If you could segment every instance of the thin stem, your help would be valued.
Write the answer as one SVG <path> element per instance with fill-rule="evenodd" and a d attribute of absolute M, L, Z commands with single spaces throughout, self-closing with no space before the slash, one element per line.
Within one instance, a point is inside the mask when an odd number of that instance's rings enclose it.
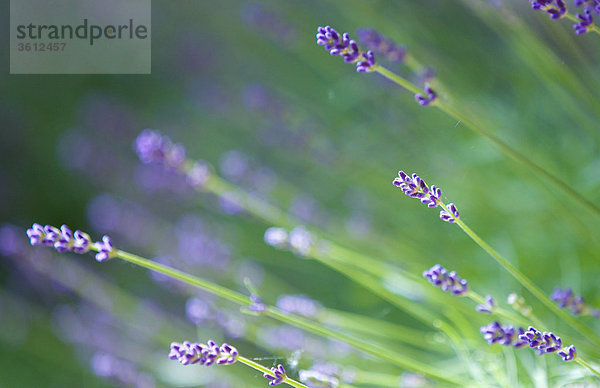
<path fill-rule="evenodd" d="M 457 378 L 448 376 L 447 374 L 430 367 L 411 358 L 363 340 L 332 330 L 317 323 L 292 314 L 287 314 L 274 307 L 269 306 L 262 314 L 321 336 L 335 339 L 348 344 L 366 353 L 404 368 L 416 371 L 427 375 L 433 378 L 458 385 L 462 385 L 463 381 Z M 116 250 L 116 257 L 144 268 L 152 270 L 212 293 L 223 298 L 245 306 L 250 304 L 249 298 L 242 294 L 183 272 L 121 250 Z"/>
<path fill-rule="evenodd" d="M 240 356 L 236 356 L 236 360 L 261 372 L 261 373 L 270 375 L 271 376 L 276 377 L 274 373 L 269 369 L 260 364 L 257 363 L 247 358 Z M 287 373 L 286 376 L 283 380 L 283 382 L 291 386 L 298 388 L 308 388 L 307 386 L 287 376 Z"/>
<path fill-rule="evenodd" d="M 593 367 L 588 363 L 582 359 L 578 356 L 575 360 L 576 362 L 585 367 L 595 374 L 596 376 L 596 377 L 600 378 L 600 372 Z"/>
<path fill-rule="evenodd" d="M 458 217 L 456 224 L 475 242 L 502 266 L 506 270 L 522 285 L 528 290 L 545 305 L 573 328 L 585 336 L 600 347 L 600 337 L 591 330 L 580 323 L 552 302 L 548 296 L 525 275 L 515 267 L 505 258 L 495 250 L 474 232 Z M 444 203 L 440 203 L 441 207 L 448 212 L 452 214 Z"/>
<path fill-rule="evenodd" d="M 558 177 L 534 162 L 521 153 L 516 150 L 500 139 L 484 130 L 468 118 L 462 115 L 451 106 L 437 99 L 429 105 L 436 107 L 451 117 L 462 123 L 466 127 L 490 141 L 509 157 L 529 168 L 531 170 L 541 175 L 557 186 L 568 195 L 600 217 L 600 208 L 583 196 L 577 191 Z M 378 65 L 373 70 L 402 87 L 414 93 L 423 93 L 425 92 L 409 81 L 401 77 L 387 69 Z"/>

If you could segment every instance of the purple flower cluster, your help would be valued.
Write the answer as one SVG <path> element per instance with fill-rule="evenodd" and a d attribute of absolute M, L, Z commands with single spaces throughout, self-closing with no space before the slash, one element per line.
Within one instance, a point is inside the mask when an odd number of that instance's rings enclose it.
<path fill-rule="evenodd" d="M 59 253 L 70 252 L 81 254 L 88 252 L 92 248 L 90 236 L 87 233 L 77 230 L 73 233 L 67 225 L 62 225 L 60 229 L 50 225 L 43 226 L 35 222 L 26 232 L 30 240 L 31 245 L 42 245 L 54 247 Z"/>
<path fill-rule="evenodd" d="M 582 297 L 580 296 L 575 296 L 571 288 L 567 288 L 563 289 L 556 287 L 551 295 L 551 299 L 558 302 L 559 307 L 564 308 L 571 308 L 573 314 L 578 315 L 582 313 L 586 307 Z"/>
<path fill-rule="evenodd" d="M 475 308 L 477 312 L 480 312 L 490 314 L 492 313 L 495 307 L 495 302 L 492 296 L 488 295 L 485 298 L 485 303 L 483 304 L 478 304 Z"/>
<path fill-rule="evenodd" d="M 98 262 L 103 262 L 115 257 L 116 256 L 116 252 L 113 245 L 112 240 L 108 235 L 104 235 L 101 241 L 96 242 L 95 245 L 98 252 L 95 257 Z"/>
<path fill-rule="evenodd" d="M 359 48 L 358 44 L 355 40 L 351 39 L 348 33 L 339 34 L 336 30 L 329 26 L 323 27 L 321 26 L 317 28 L 316 40 L 318 45 L 324 46 L 325 49 L 329 51 L 331 55 L 340 56 L 348 63 L 356 63 L 356 68 L 357 72 L 372 72 L 375 68 L 375 56 L 372 50 L 364 52 Z"/>
<path fill-rule="evenodd" d="M 370 50 L 390 61 L 399 63 L 403 62 L 407 52 L 406 48 L 403 46 L 395 44 L 393 41 L 380 34 L 374 29 L 358 29 L 357 34 L 361 43 Z"/>
<path fill-rule="evenodd" d="M 454 203 L 450 203 L 446 205 L 446 206 L 449 211 L 443 210 L 440 211 L 440 219 L 447 222 L 451 223 L 455 223 L 457 219 L 458 219 L 460 215 Z"/>
<path fill-rule="evenodd" d="M 483 335 L 484 339 L 488 341 L 489 344 L 493 344 L 497 343 L 506 346 L 513 346 L 516 348 L 520 348 L 528 344 L 528 341 L 521 339 L 520 336 L 525 333 L 524 329 L 520 326 L 517 330 L 512 326 L 502 326 L 499 322 L 495 321 L 486 326 L 480 328 L 480 331 Z"/>
<path fill-rule="evenodd" d="M 438 263 L 431 268 L 423 272 L 423 276 L 428 279 L 431 283 L 445 291 L 451 291 L 453 294 L 458 296 L 466 294 L 468 291 L 468 286 L 467 281 L 458 276 L 455 271 L 449 272 Z"/>
<path fill-rule="evenodd" d="M 298 314 L 303 316 L 312 317 L 317 315 L 322 307 L 320 303 L 304 295 L 281 295 L 276 302 L 276 306 L 281 310 L 288 313 L 293 313 Z"/>
<path fill-rule="evenodd" d="M 576 356 L 576 348 L 572 345 L 565 348 L 562 347 L 562 339 L 551 332 L 541 332 L 530 326 L 523 334 L 519 335 L 519 339 L 528 343 L 529 347 L 537 349 L 540 354 L 557 352 L 557 354 L 563 358 L 563 361 L 572 361 Z"/>
<path fill-rule="evenodd" d="M 435 91 L 433 90 L 429 84 L 425 84 L 424 89 L 424 91 L 426 95 L 424 95 L 420 93 L 415 94 L 415 100 L 422 106 L 426 106 L 430 104 L 437 99 L 437 95 Z"/>
<path fill-rule="evenodd" d="M 542 10 L 549 14 L 551 18 L 555 20 L 559 19 L 565 15 L 567 10 L 566 3 L 562 0 L 532 0 L 531 5 L 532 9 L 537 10 Z"/>
<path fill-rule="evenodd" d="M 289 249 L 300 256 L 307 256 L 316 245 L 316 237 L 303 226 L 297 226 L 288 233 L 284 228 L 274 227 L 269 228 L 265 231 L 264 240 L 267 244 L 280 249 Z"/>
<path fill-rule="evenodd" d="M 551 295 L 552 300 L 557 301 L 561 308 L 571 308 L 571 310 L 574 315 L 578 315 L 582 314 L 587 315 L 591 315 L 596 318 L 600 318 L 600 310 L 587 305 L 581 296 L 576 296 L 570 288 L 561 289 L 557 286 Z"/>
<path fill-rule="evenodd" d="M 274 386 L 282 383 L 287 379 L 286 372 L 284 368 L 280 363 L 277 367 L 271 367 L 271 373 L 264 373 L 264 375 L 263 376 L 269 380 L 269 384 L 270 386 Z"/>
<path fill-rule="evenodd" d="M 236 348 L 225 343 L 219 347 L 213 340 L 209 340 L 207 344 L 193 343 L 186 341 L 182 343 L 175 342 L 171 343 L 170 348 L 169 359 L 178 360 L 181 364 L 186 365 L 197 364 L 209 366 L 214 364 L 223 365 L 230 365 L 235 362 L 239 354 Z"/>
<path fill-rule="evenodd" d="M 186 158 L 185 148 L 180 144 L 174 144 L 169 137 L 161 135 L 160 131 L 146 129 L 138 135 L 135 141 L 135 149 L 140 159 L 144 163 L 159 163 L 175 169 L 180 169 Z"/>
<path fill-rule="evenodd" d="M 163 135 L 158 131 L 146 129 L 138 135 L 135 141 L 134 146 L 140 160 L 145 164 L 152 163 L 158 163 L 170 169 L 184 173 L 189 184 L 195 187 L 202 187 L 209 177 L 210 173 L 209 167 L 201 160 L 195 161 L 189 166 L 186 165 L 186 152 L 184 146 L 180 144 L 174 144 L 169 137 Z"/>
<path fill-rule="evenodd" d="M 600 0 L 575 0 L 575 6 L 584 6 L 582 13 L 577 13 L 576 16 L 579 20 L 579 22 L 573 25 L 576 34 L 585 34 L 591 29 L 593 24 L 593 20 L 592 13 L 600 15 Z"/>
<path fill-rule="evenodd" d="M 420 199 L 421 202 L 431 208 L 437 207 L 440 204 L 441 190 L 433 184 L 430 189 L 427 184 L 415 173 L 410 176 L 401 170 L 398 173 L 398 177 L 394 179 L 393 184 L 401 189 L 407 196 Z"/>

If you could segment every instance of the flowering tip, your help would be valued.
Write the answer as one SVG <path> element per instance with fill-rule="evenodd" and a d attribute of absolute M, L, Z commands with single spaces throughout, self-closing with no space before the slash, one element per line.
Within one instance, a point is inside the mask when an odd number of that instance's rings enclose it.
<path fill-rule="evenodd" d="M 455 271 L 449 272 L 439 264 L 437 264 L 423 272 L 423 276 L 429 280 L 434 285 L 441 288 L 444 291 L 452 292 L 453 295 L 462 296 L 468 292 L 468 285 L 467 281 L 459 277 Z"/>
<path fill-rule="evenodd" d="M 182 343 L 176 342 L 171 343 L 170 348 L 169 358 L 175 360 L 184 365 L 198 364 L 208 366 L 215 364 L 222 365 L 229 365 L 235 362 L 239 353 L 235 347 L 225 343 L 219 346 L 212 340 L 208 340 L 207 344 L 193 343 L 186 341 Z"/>
<path fill-rule="evenodd" d="M 394 179 L 393 184 L 404 192 L 408 197 L 417 198 L 424 204 L 431 208 L 437 207 L 441 202 L 440 198 L 442 193 L 440 188 L 439 188 L 434 185 L 430 188 L 415 172 L 410 177 L 402 170 L 398 172 L 398 177 Z"/>
<path fill-rule="evenodd" d="M 280 363 L 277 367 L 270 367 L 271 373 L 264 373 L 263 377 L 267 378 L 269 380 L 269 384 L 270 386 L 274 386 L 280 384 L 286 380 L 287 376 L 286 377 L 286 372 L 284 368 Z"/>
<path fill-rule="evenodd" d="M 26 233 L 30 240 L 31 245 L 43 245 L 53 247 L 60 253 L 71 252 L 81 254 L 85 253 L 91 249 L 91 240 L 88 234 L 78 230 L 73 233 L 71 229 L 66 225 L 62 225 L 60 229 L 50 225 L 47 225 L 43 227 L 38 223 L 34 223 L 31 228 L 28 229 Z"/>

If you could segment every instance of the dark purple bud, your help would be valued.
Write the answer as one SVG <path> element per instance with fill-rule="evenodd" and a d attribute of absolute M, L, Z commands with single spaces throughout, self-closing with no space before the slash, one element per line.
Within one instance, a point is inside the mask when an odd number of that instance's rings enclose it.
<path fill-rule="evenodd" d="M 30 242 L 32 246 L 39 245 L 47 245 L 43 243 L 43 242 L 46 236 L 45 230 L 44 229 L 40 224 L 36 223 L 34 223 L 31 228 L 28 229 L 26 233 L 30 240 Z"/>
<path fill-rule="evenodd" d="M 98 252 L 95 257 L 98 262 L 103 262 L 115 257 L 116 256 L 116 252 L 114 249 L 112 241 L 110 237 L 106 235 L 104 235 L 101 241 L 95 243 L 96 248 Z"/>
<path fill-rule="evenodd" d="M 280 363 L 277 367 L 271 367 L 271 374 L 265 372 L 263 376 L 269 380 L 269 384 L 270 386 L 274 386 L 280 384 L 286 380 L 287 379 L 286 372 L 284 368 Z"/>
<path fill-rule="evenodd" d="M 454 203 L 450 203 L 446 205 L 448 211 L 444 210 L 440 210 L 440 219 L 450 223 L 454 223 L 458 220 L 460 215 Z"/>
<path fill-rule="evenodd" d="M 574 360 L 577 356 L 576 350 L 574 346 L 575 345 L 570 345 L 569 347 L 562 349 L 557 352 L 558 355 L 562 357 L 563 361 L 570 361 Z"/>
<path fill-rule="evenodd" d="M 437 264 L 428 270 L 423 272 L 423 276 L 429 280 L 434 285 L 441 288 L 444 291 L 448 291 L 455 295 L 460 296 L 466 294 L 468 291 L 467 281 L 458 276 L 455 271 L 449 273 L 441 265 Z"/>

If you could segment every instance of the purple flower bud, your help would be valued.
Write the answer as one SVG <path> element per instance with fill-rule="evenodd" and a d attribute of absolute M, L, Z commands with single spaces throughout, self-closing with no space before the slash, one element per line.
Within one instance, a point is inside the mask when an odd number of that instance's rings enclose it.
<path fill-rule="evenodd" d="M 284 368 L 280 363 L 277 367 L 271 367 L 271 374 L 265 372 L 263 376 L 269 380 L 269 384 L 270 386 L 274 386 L 280 384 L 286 380 L 287 379 L 286 372 Z"/>
<path fill-rule="evenodd" d="M 575 345 L 571 345 L 566 348 L 562 349 L 557 352 L 558 355 L 562 357 L 563 361 L 570 361 L 574 360 L 577 356 L 576 350 L 574 346 Z"/>
<path fill-rule="evenodd" d="M 441 190 L 433 184 L 430 189 L 427 185 L 417 174 L 413 173 L 410 178 L 405 172 L 401 170 L 398 173 L 398 177 L 394 179 L 393 184 L 398 187 L 408 196 L 413 198 L 417 198 L 424 204 L 431 208 L 437 207 L 440 204 Z"/>
<path fill-rule="evenodd" d="M 74 234 L 74 242 L 71 250 L 75 253 L 82 254 L 88 252 L 91 248 L 91 240 L 90 236 L 86 233 L 79 230 L 76 230 Z"/>
<path fill-rule="evenodd" d="M 116 252 L 114 249 L 112 241 L 110 237 L 106 235 L 104 235 L 101 241 L 95 243 L 96 248 L 98 252 L 95 257 L 98 262 L 103 262 L 115 257 L 116 256 Z"/>
<path fill-rule="evenodd" d="M 441 210 L 440 213 L 440 219 L 447 222 L 451 223 L 455 223 L 457 219 L 458 219 L 460 215 L 454 203 L 448 203 L 446 207 L 448 208 L 449 212 L 445 210 Z"/>
<path fill-rule="evenodd" d="M 356 64 L 356 68 L 357 72 L 369 72 L 374 71 L 376 62 L 374 52 L 370 50 L 365 53 L 363 51 L 362 56 L 362 60 L 358 61 Z"/>
<path fill-rule="evenodd" d="M 448 273 L 447 270 L 437 263 L 430 269 L 423 272 L 423 276 L 429 280 L 434 285 L 441 288 L 444 291 L 451 291 L 455 295 L 459 296 L 468 293 L 468 288 L 467 281 L 458 276 L 455 271 Z"/>
<path fill-rule="evenodd" d="M 39 224 L 38 223 L 34 223 L 31 228 L 28 229 L 26 233 L 30 240 L 30 242 L 32 246 L 39 245 L 45 245 L 43 242 L 46 236 L 46 234 L 43 227 Z"/>
<path fill-rule="evenodd" d="M 54 246 L 54 245 L 60 236 L 60 231 L 59 229 L 55 227 L 50 225 L 45 225 L 44 230 L 45 234 L 41 244 L 48 246 Z"/>
<path fill-rule="evenodd" d="M 67 225 L 62 225 L 60 229 L 60 234 L 59 236 L 54 244 L 55 249 L 60 253 L 64 253 L 64 252 L 72 250 L 74 242 L 73 233 Z"/>
<path fill-rule="evenodd" d="M 424 90 L 426 94 L 426 96 L 420 93 L 415 94 L 415 99 L 420 105 L 425 106 L 429 105 L 431 103 L 435 100 L 436 100 L 437 96 L 436 92 L 431 88 L 429 84 L 425 84 Z"/>

